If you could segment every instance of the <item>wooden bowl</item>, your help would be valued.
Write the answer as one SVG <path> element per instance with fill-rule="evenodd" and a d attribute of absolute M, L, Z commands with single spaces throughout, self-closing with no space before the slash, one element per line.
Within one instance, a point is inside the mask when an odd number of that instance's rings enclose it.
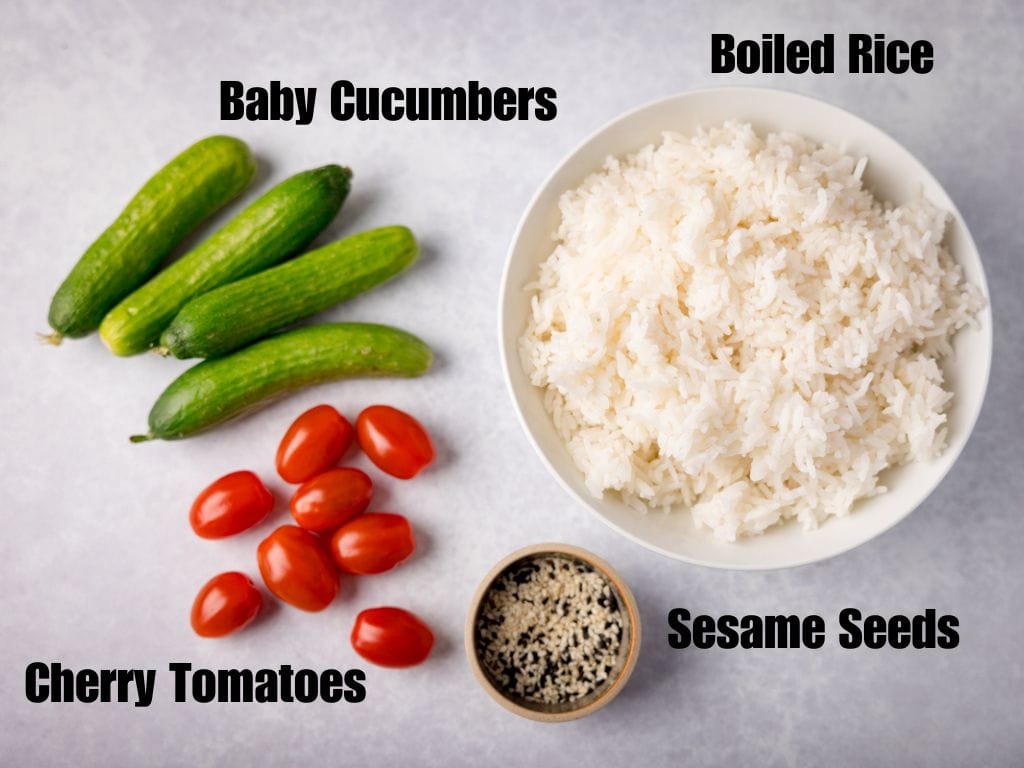
<path fill-rule="evenodd" d="M 545 543 L 530 546 L 514 551 L 496 564 L 483 579 L 472 598 L 465 627 L 464 640 L 471 670 L 486 692 L 507 710 L 529 719 L 544 722 L 562 722 L 577 719 L 593 713 L 609 703 L 622 689 L 633 671 L 638 655 L 641 638 L 640 617 L 634 596 L 620 575 L 602 559 L 583 549 L 565 544 Z M 524 699 L 504 689 L 493 679 L 481 662 L 476 633 L 480 610 L 485 597 L 498 577 L 511 567 L 522 561 L 538 559 L 548 556 L 561 557 L 581 562 L 591 567 L 605 578 L 618 601 L 623 621 L 623 637 L 617 661 L 608 681 L 598 689 L 576 701 L 557 704 L 547 704 Z"/>

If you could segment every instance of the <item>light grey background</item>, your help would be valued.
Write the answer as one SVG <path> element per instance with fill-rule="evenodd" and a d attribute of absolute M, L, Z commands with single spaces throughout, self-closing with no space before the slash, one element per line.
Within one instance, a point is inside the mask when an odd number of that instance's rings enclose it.
<path fill-rule="evenodd" d="M 1022 427 L 1021 190 L 1021 11 L 1011 2 L 706 3 L 252 2 L 104 3 L 4 2 L 0 35 L 0 244 L 3 526 L 0 635 L 0 762 L 10 765 L 256 765 L 285 764 L 498 765 L 1021 765 L 1024 761 L 1021 580 Z M 519 216 L 543 177 L 582 137 L 623 110 L 682 90 L 725 83 L 773 85 L 825 98 L 881 126 L 914 152 L 946 186 L 973 231 L 988 274 L 995 317 L 995 358 L 988 398 L 973 438 L 950 476 L 916 513 L 881 538 L 833 561 L 783 572 L 733 574 L 692 567 L 648 553 L 573 504 L 543 469 L 517 425 L 500 375 L 495 335 L 496 297 L 505 250 Z M 393 221 L 410 225 L 425 245 L 423 262 L 390 286 L 335 310 L 329 316 L 391 322 L 418 332 L 438 350 L 438 368 L 420 382 L 352 382 L 307 392 L 236 425 L 184 443 L 129 445 L 155 397 L 184 364 L 148 356 L 115 360 L 95 337 L 51 349 L 35 343 L 53 290 L 82 251 L 150 172 L 195 138 L 222 130 L 246 138 L 261 159 L 260 188 L 306 167 L 337 160 L 355 168 L 354 190 L 330 237 Z M 413 410 L 432 428 L 441 449 L 438 465 L 415 482 L 382 482 L 377 507 L 406 512 L 421 533 L 421 549 L 406 567 L 381 577 L 345 581 L 341 598 L 321 615 L 281 607 L 235 638 L 210 642 L 194 637 L 186 619 L 195 590 L 220 569 L 242 568 L 255 576 L 254 546 L 274 523 L 226 542 L 201 542 L 187 528 L 187 506 L 199 488 L 226 471 L 248 466 L 271 479 L 275 442 L 296 413 L 326 399 L 352 414 L 373 400 Z M 589 548 L 610 560 L 635 588 L 647 636 L 635 675 L 619 699 L 591 719 L 554 727 L 518 720 L 487 699 L 465 664 L 460 638 L 467 602 L 483 572 L 513 547 L 558 539 Z M 183 659 L 203 667 L 364 667 L 346 637 L 358 609 L 390 602 L 418 611 L 436 629 L 440 643 L 430 662 L 410 671 L 368 670 L 368 699 L 360 705 L 175 704 L 167 663 Z M 740 35 L 874 32 L 935 43 L 937 67 L 928 76 L 709 76 L 711 31 Z M 335 123 L 325 109 L 329 85 L 343 76 L 363 85 L 550 85 L 558 90 L 558 118 L 550 123 Z M 822 614 L 832 628 L 830 646 L 818 651 L 671 651 L 665 640 L 667 611 L 677 605 L 701 612 Z M 147 710 L 120 704 L 29 704 L 24 697 L 24 667 L 35 659 L 72 666 L 158 668 L 156 702 Z M 835 642 L 837 613 L 848 605 L 887 615 L 934 609 L 960 617 L 961 643 L 955 651 L 842 651 Z M 319 87 L 321 102 L 313 125 L 219 123 L 216 87 L 221 78 Z M 276 522 L 286 520 L 284 487 L 278 481 Z"/>

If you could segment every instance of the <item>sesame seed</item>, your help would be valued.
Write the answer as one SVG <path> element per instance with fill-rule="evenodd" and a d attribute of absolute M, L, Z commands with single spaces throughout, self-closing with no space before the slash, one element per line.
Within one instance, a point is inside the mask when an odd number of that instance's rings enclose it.
<path fill-rule="evenodd" d="M 612 670 L 616 668 L 622 648 L 624 625 L 618 600 L 607 578 L 587 563 L 563 555 L 544 555 L 514 563 L 494 580 L 483 599 L 475 628 L 475 638 L 482 666 L 498 687 L 527 702 L 543 704 L 568 704 L 591 695 L 610 683 Z"/>

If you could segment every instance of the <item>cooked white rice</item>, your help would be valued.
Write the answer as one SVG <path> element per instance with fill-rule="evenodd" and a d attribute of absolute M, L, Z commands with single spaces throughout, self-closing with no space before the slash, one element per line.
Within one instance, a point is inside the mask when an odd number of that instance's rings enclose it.
<path fill-rule="evenodd" d="M 951 352 L 950 339 L 984 303 L 980 293 L 966 281 L 942 243 L 947 214 L 921 198 L 903 206 L 883 205 L 861 185 L 866 161 L 789 133 L 760 136 L 748 125 L 733 122 L 689 136 L 666 132 L 661 143 L 622 159 L 609 158 L 601 170 L 561 197 L 557 245 L 541 267 L 520 352 L 533 384 L 545 388 L 545 404 L 594 497 L 614 491 L 636 509 L 689 507 L 695 523 L 730 541 L 794 517 L 810 530 L 831 515 L 846 515 L 856 499 L 884 492 L 877 475 L 888 466 L 935 457 L 945 447 L 945 412 L 953 395 L 944 388 L 938 359 Z"/>

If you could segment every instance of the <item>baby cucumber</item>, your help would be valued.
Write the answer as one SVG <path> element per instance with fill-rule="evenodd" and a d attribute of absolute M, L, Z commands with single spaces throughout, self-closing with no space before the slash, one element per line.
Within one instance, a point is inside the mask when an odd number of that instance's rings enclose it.
<path fill-rule="evenodd" d="M 229 352 L 298 320 L 331 307 L 371 288 L 398 274 L 414 262 L 418 254 L 418 246 L 411 232 L 404 226 L 388 226 L 364 232 L 324 246 L 276 267 L 215 289 L 187 302 L 160 337 L 161 350 L 180 358 L 215 357 Z"/>
<path fill-rule="evenodd" d="M 125 298 L 104 317 L 99 328 L 101 338 L 116 355 L 130 355 L 139 353 L 154 345 L 164 329 L 190 299 L 231 281 L 256 273 L 297 253 L 316 237 L 337 213 L 349 191 L 351 170 L 335 165 L 328 165 L 292 176 L 268 191 L 207 239 Z"/>
<path fill-rule="evenodd" d="M 362 323 L 335 323 L 303 327 L 264 340 L 226 357 L 202 362 L 188 370 L 169 385 L 156 402 L 149 414 L 149 433 L 131 437 L 133 443 L 153 439 L 176 439 L 191 436 L 244 413 L 258 409 L 275 398 L 304 387 L 337 379 L 361 376 L 420 376 L 428 370 L 432 361 L 432 351 L 424 342 L 409 333 L 388 326 Z"/>
<path fill-rule="evenodd" d="M 52 298 L 48 321 L 55 332 L 46 338 L 57 344 L 64 336 L 81 337 L 96 329 L 104 316 L 113 306 L 147 279 L 181 240 L 203 220 L 242 191 L 250 183 L 255 171 L 255 163 L 245 142 L 226 136 L 212 136 L 199 141 L 178 155 L 146 182 L 117 218 L 84 253 Z"/>

